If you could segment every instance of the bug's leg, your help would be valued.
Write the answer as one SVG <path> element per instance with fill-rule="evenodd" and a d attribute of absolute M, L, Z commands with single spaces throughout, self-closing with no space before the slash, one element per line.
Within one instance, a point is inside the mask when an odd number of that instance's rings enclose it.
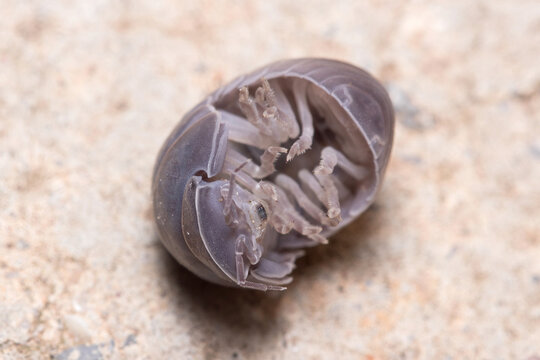
<path fill-rule="evenodd" d="M 244 168 L 244 172 L 248 173 L 252 178 L 260 179 L 265 177 L 271 174 L 275 171 L 274 163 L 281 154 L 287 152 L 287 149 L 280 147 L 275 147 L 271 146 L 266 149 L 260 158 L 260 166 L 253 163 L 251 161 L 248 157 L 233 149 L 229 149 L 226 156 L 231 163 L 236 164 L 240 164 L 244 162 L 249 162 Z"/>
<path fill-rule="evenodd" d="M 341 152 L 333 147 L 327 146 L 322 150 L 321 154 L 322 160 L 320 161 L 325 161 L 329 163 L 333 163 L 342 169 L 348 174 L 358 181 L 365 179 L 369 172 L 369 170 L 364 166 L 356 164 L 351 161 Z"/>
<path fill-rule="evenodd" d="M 284 216 L 282 215 L 284 214 L 274 213 L 270 219 L 270 223 L 278 233 L 282 234 L 286 234 L 290 232 L 293 228 L 293 226 L 288 217 Z"/>
<path fill-rule="evenodd" d="M 280 226 L 286 227 L 287 230 L 293 229 L 299 233 L 318 243 L 324 244 L 328 243 L 328 240 L 320 234 L 322 227 L 310 224 L 294 207 L 291 203 L 282 189 L 276 186 L 277 196 L 277 200 L 274 204 L 273 212 L 270 221 L 276 230 L 277 231 L 283 234 L 280 230 Z"/>
<path fill-rule="evenodd" d="M 319 244 L 306 237 L 291 233 L 280 237 L 278 247 L 280 250 L 301 249 L 312 247 L 319 245 Z"/>
<path fill-rule="evenodd" d="M 294 137 L 298 136 L 299 129 L 294 114 L 290 105 L 278 84 L 276 84 L 275 89 L 272 88 L 267 80 L 263 78 L 261 81 L 261 86 L 256 89 L 255 96 L 255 101 L 262 109 L 262 117 L 266 124 L 272 131 L 274 138 L 281 143 L 286 141 L 293 133 Z"/>
<path fill-rule="evenodd" d="M 266 136 L 260 132 L 260 130 L 255 126 L 241 117 L 226 111 L 221 110 L 217 112 L 221 117 L 222 122 L 226 124 L 228 131 L 228 136 L 229 140 L 261 149 L 265 149 L 271 146 L 280 145 L 273 138 Z"/>
<path fill-rule="evenodd" d="M 336 176 L 335 175 L 332 179 L 338 191 L 339 197 L 341 199 L 345 199 L 350 197 L 353 196 L 352 192 L 348 189 L 342 181 Z"/>
<path fill-rule="evenodd" d="M 299 258 L 305 255 L 306 252 L 303 250 L 294 250 L 296 251 L 279 252 L 275 251 L 271 251 L 265 254 L 265 258 L 277 262 L 293 262 L 297 260 Z"/>
<path fill-rule="evenodd" d="M 273 99 L 275 96 L 266 79 L 262 79 L 262 86 L 258 87 L 255 93 L 255 102 L 261 109 L 261 116 L 265 125 L 269 128 L 273 137 L 281 143 L 288 139 L 286 124 L 284 124 L 281 118 L 280 113 L 275 105 L 273 105 Z"/>
<path fill-rule="evenodd" d="M 251 173 L 252 177 L 257 178 L 263 178 L 271 174 L 276 170 L 274 164 L 277 159 L 282 153 L 286 153 L 288 149 L 281 147 L 268 147 L 260 157 L 260 161 L 261 165 L 254 170 L 257 170 Z"/>
<path fill-rule="evenodd" d="M 332 173 L 337 163 L 337 155 L 333 152 L 325 152 L 323 151 L 321 155 L 321 160 L 319 165 L 315 168 L 314 173 L 315 176 L 323 188 L 326 199 L 327 214 L 331 218 L 336 218 L 340 216 L 341 210 L 338 191 L 332 179 Z"/>
<path fill-rule="evenodd" d="M 299 134 L 299 126 L 291 106 L 287 98 L 279 85 L 276 82 L 272 88 L 266 79 L 262 79 L 262 86 L 256 91 L 256 102 L 264 103 L 267 108 L 274 108 L 278 110 L 277 119 L 280 126 L 285 130 L 286 138 L 296 138 Z"/>
<path fill-rule="evenodd" d="M 257 108 L 257 104 L 254 99 L 250 96 L 248 88 L 245 86 L 239 89 L 239 95 L 238 104 L 241 110 L 244 114 L 249 122 L 257 128 L 264 134 L 270 136 L 274 135 L 272 131 L 266 122 L 262 120 Z"/>
<path fill-rule="evenodd" d="M 241 287 L 264 291 L 271 290 L 285 290 L 286 288 L 282 286 L 270 285 L 249 281 L 247 279 L 250 270 L 249 266 L 245 266 L 244 259 L 244 255 L 246 256 L 251 264 L 255 264 L 260 261 L 260 257 L 253 253 L 251 247 L 247 243 L 245 235 L 239 235 L 236 240 L 235 249 L 235 253 L 237 276 L 237 284 Z"/>
<path fill-rule="evenodd" d="M 300 155 L 310 148 L 312 144 L 314 132 L 312 115 L 307 102 L 307 87 L 308 83 L 304 81 L 295 81 L 293 85 L 293 90 L 296 104 L 302 127 L 302 134 L 292 145 L 287 156 L 287 161 L 291 161 L 296 156 Z"/>
<path fill-rule="evenodd" d="M 265 198 L 277 199 L 277 194 L 275 188 L 271 183 L 262 181 L 258 182 L 252 178 L 249 174 L 242 172 L 236 172 L 235 175 L 235 181 L 254 194 L 258 194 Z M 226 157 L 223 165 L 222 172 L 225 174 L 229 174 L 229 176 L 234 172 L 239 163 Z M 249 167 L 249 163 L 245 165 Z"/>
<path fill-rule="evenodd" d="M 313 203 L 300 187 L 297 182 L 288 176 L 283 174 L 279 174 L 275 180 L 276 184 L 292 195 L 299 206 L 306 211 L 306 213 L 310 216 L 315 220 L 325 225 L 330 226 L 335 226 L 339 223 L 338 219 L 330 219 L 320 208 L 320 207 Z"/>
<path fill-rule="evenodd" d="M 273 137 L 280 143 L 285 142 L 288 138 L 288 133 L 286 128 L 284 124 L 280 120 L 280 114 L 278 110 L 275 106 L 271 106 L 263 110 L 262 116 L 263 118 L 271 129 L 273 133 Z"/>
<path fill-rule="evenodd" d="M 232 200 L 234 191 L 235 179 L 235 172 L 234 172 L 230 174 L 230 176 L 229 185 L 227 189 L 227 195 L 225 199 L 223 211 L 226 220 L 226 224 L 230 224 L 231 222 L 230 215 L 232 207 Z"/>
<path fill-rule="evenodd" d="M 249 272 L 249 266 L 246 266 L 244 262 L 244 256 L 248 258 L 250 264 L 256 264 L 259 260 L 252 250 L 251 247 L 246 244 L 247 239 L 245 235 L 242 234 L 237 237 L 235 245 L 235 256 L 237 275 L 237 283 L 241 286 L 245 286 L 246 282 Z M 257 284 L 260 285 L 258 288 L 260 290 L 266 290 L 266 287 L 262 284 Z"/>
<path fill-rule="evenodd" d="M 325 147 L 321 153 L 321 161 L 314 171 L 315 176 L 318 181 L 324 190 L 325 204 L 328 210 L 328 216 L 332 218 L 338 218 L 341 212 L 339 200 L 341 194 L 349 192 L 337 177 L 332 175 L 335 167 L 338 166 L 345 172 L 358 181 L 364 180 L 368 173 L 368 169 L 361 165 L 356 164 L 349 160 L 343 153 L 332 147 Z M 301 175 L 306 179 L 308 186 L 313 185 L 313 181 L 305 174 Z"/>
<path fill-rule="evenodd" d="M 291 273 L 295 266 L 294 263 L 294 259 L 291 261 L 276 261 L 266 258 L 262 258 L 258 264 L 250 272 L 252 276 L 259 280 L 266 282 L 270 282 L 276 284 L 281 284 L 290 283 L 293 279 L 287 275 Z"/>
<path fill-rule="evenodd" d="M 231 212 L 234 208 L 232 205 L 233 199 L 235 192 L 236 179 L 237 175 L 242 168 L 246 166 L 250 162 L 247 160 L 242 163 L 230 173 L 230 178 L 228 186 L 221 190 L 223 191 L 227 191 L 226 195 L 223 209 L 223 213 L 225 217 L 226 224 L 230 224 L 236 221 L 237 215 L 235 211 L 232 215 Z"/>
<path fill-rule="evenodd" d="M 293 279 L 289 275 L 295 267 L 295 261 L 306 253 L 304 250 L 288 251 L 283 251 L 279 250 L 277 251 L 270 251 L 264 254 L 264 256 L 258 264 L 251 270 L 250 274 L 255 278 L 266 283 L 277 285 L 282 285 L 290 283 Z"/>
<path fill-rule="evenodd" d="M 258 97 L 257 101 L 250 96 L 249 89 L 245 86 L 239 89 L 239 97 L 238 104 L 241 110 L 244 114 L 249 122 L 259 129 L 261 133 L 266 135 L 279 144 L 285 141 L 288 137 L 286 129 L 280 123 L 280 114 L 276 106 L 272 105 L 268 98 L 275 98 L 274 94 L 267 81 L 263 79 L 263 85 L 257 89 Z M 262 108 L 262 113 L 259 112 L 258 106 Z"/>
<path fill-rule="evenodd" d="M 298 173 L 298 177 L 303 187 L 308 188 L 316 196 L 319 201 L 323 204 L 325 203 L 324 191 L 319 183 L 312 173 L 305 169 L 301 169 Z"/>
<path fill-rule="evenodd" d="M 341 222 L 340 214 L 341 210 L 339 202 L 339 193 L 333 181 L 333 176 L 319 172 L 323 171 L 320 168 L 315 176 L 305 169 L 299 170 L 298 176 L 302 184 L 309 188 L 317 198 L 327 209 L 328 218 L 335 219 L 338 223 Z"/>
<path fill-rule="evenodd" d="M 249 261 L 251 265 L 257 264 L 261 257 L 261 250 L 254 241 L 242 234 L 237 237 L 235 247 L 235 253 L 237 257 L 245 255 Z M 237 263 L 238 266 L 238 260 Z"/>

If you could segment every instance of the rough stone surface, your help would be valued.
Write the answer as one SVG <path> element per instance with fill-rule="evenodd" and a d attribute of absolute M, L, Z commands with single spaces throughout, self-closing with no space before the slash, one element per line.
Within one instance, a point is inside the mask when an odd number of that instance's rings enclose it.
<path fill-rule="evenodd" d="M 347 359 L 529 359 L 540 357 L 540 4 L 538 0 L 360 1 L 28 1 L 0 0 L 0 50 L 0 358 L 5 359 L 326 359 L 336 357 Z M 151 222 L 150 175 L 158 148 L 182 114 L 213 89 L 238 74 L 274 60 L 301 56 L 324 56 L 345 60 L 366 68 L 388 85 L 398 113 L 395 147 L 383 189 L 373 207 L 325 246 L 312 250 L 299 264 L 294 282 L 284 294 L 266 294 L 222 288 L 205 283 L 180 268 L 161 247 Z"/>

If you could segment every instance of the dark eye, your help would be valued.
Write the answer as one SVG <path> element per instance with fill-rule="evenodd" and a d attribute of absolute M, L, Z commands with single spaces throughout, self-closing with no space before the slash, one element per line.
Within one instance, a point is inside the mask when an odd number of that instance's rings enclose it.
<path fill-rule="evenodd" d="M 267 214 L 265 209 L 263 205 L 259 204 L 256 209 L 257 211 L 257 213 L 261 221 L 265 221 L 267 218 Z"/>

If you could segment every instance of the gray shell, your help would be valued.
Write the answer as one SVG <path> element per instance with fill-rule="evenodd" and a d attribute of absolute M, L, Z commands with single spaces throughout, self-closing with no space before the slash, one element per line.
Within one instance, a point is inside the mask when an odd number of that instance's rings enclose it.
<path fill-rule="evenodd" d="M 228 225 L 223 212 L 223 185 L 229 181 L 223 169 L 231 142 L 229 138 L 230 127 L 224 120 L 223 113 L 243 116 L 238 105 L 238 89 L 245 87 L 253 91 L 263 78 L 281 89 L 298 119 L 299 108 L 294 106 L 293 84 L 305 82 L 306 96 L 316 129 L 312 148 L 318 151 L 317 138 L 324 132 L 325 139 L 356 164 L 361 164 L 366 170 L 366 178 L 354 185 L 346 175 L 346 187 L 353 194 L 341 202 L 341 223 L 336 226 L 322 226 L 321 236 L 329 236 L 361 214 L 372 202 L 381 185 L 392 147 L 394 127 L 394 116 L 392 104 L 384 88 L 368 73 L 350 64 L 326 59 L 297 59 L 276 62 L 239 77 L 215 91 L 185 115 L 166 140 L 159 152 L 153 173 L 152 190 L 155 219 L 161 240 L 169 252 L 184 266 L 203 279 L 223 285 L 257 288 L 261 290 L 278 289 L 291 280 L 287 276 L 294 265 L 294 259 L 302 254 L 291 250 L 313 245 L 300 234 L 281 234 L 273 230 L 264 232 L 264 239 L 259 239 L 265 260 L 248 266 L 251 270 L 246 270 L 248 283 L 256 286 L 246 286 L 238 281 L 235 241 L 239 233 Z M 315 160 L 308 156 L 298 155 L 291 163 L 277 162 L 277 172 L 283 170 L 294 177 L 294 166 L 313 166 Z M 238 144 L 244 154 L 260 154 L 248 146 Z"/>

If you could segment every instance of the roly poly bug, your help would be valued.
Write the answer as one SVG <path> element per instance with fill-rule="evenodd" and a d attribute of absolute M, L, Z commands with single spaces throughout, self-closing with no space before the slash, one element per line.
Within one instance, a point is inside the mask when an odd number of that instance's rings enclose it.
<path fill-rule="evenodd" d="M 200 277 L 217 284 L 263 290 L 283 290 L 292 279 L 290 274 L 298 257 L 304 254 L 304 248 L 328 242 L 326 238 L 361 214 L 372 202 L 380 186 L 389 158 L 393 141 L 394 115 L 392 104 L 384 88 L 368 73 L 350 64 L 328 59 L 296 59 L 276 62 L 240 77 L 220 88 L 187 113 L 166 140 L 160 151 L 154 168 L 152 186 L 155 219 L 161 240 L 170 253 L 185 267 Z"/>

